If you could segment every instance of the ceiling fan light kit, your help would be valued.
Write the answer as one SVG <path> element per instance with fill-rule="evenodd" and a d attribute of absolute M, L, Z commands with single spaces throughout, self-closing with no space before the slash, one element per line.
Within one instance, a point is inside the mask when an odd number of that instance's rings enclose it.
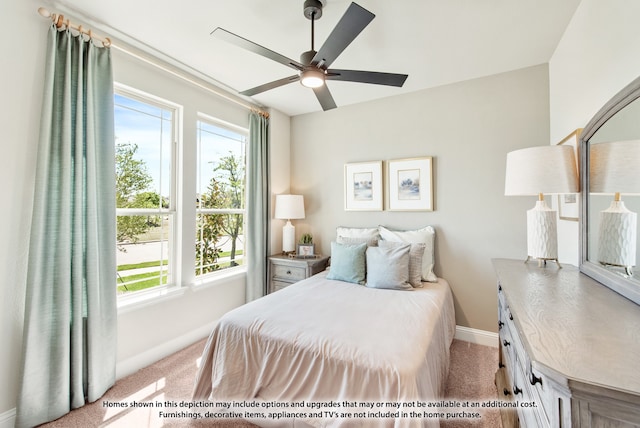
<path fill-rule="evenodd" d="M 303 7 L 304 16 L 311 20 L 311 50 L 301 53 L 300 62 L 291 59 L 221 28 L 216 28 L 212 34 L 228 42 L 296 70 L 296 74 L 240 92 L 244 95 L 252 96 L 299 80 L 304 87 L 312 88 L 324 111 L 338 107 L 325 83 L 328 80 L 334 80 L 402 87 L 408 75 L 391 73 L 351 70 L 328 69 L 333 62 L 373 19 L 375 15 L 355 3 L 351 3 L 347 10 L 322 46 L 318 52 L 314 51 L 314 22 L 322 16 L 322 11 L 325 1 L 321 0 L 305 0 Z"/>

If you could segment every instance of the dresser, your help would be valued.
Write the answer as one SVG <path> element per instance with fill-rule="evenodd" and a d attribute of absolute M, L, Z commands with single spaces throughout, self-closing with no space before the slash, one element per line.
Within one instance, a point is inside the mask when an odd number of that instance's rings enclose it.
<path fill-rule="evenodd" d="M 329 258 L 328 256 L 317 256 L 313 258 L 294 258 L 284 255 L 274 255 L 269 257 L 269 292 L 275 292 L 296 282 L 316 274 L 326 269 Z"/>
<path fill-rule="evenodd" d="M 526 264 L 521 260 L 494 259 L 493 263 L 497 274 L 498 292 L 499 362 L 496 380 L 499 395 L 506 400 L 501 410 L 504 428 L 521 426 L 561 428 L 570 427 L 619 428 L 640 427 L 640 307 L 579 272 L 575 266 L 565 265 L 560 270 L 555 266 L 538 267 L 536 262 Z"/>

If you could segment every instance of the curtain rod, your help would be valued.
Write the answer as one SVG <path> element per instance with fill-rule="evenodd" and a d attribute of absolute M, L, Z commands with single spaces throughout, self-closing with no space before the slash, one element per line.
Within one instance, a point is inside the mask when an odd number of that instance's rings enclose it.
<path fill-rule="evenodd" d="M 124 53 L 174 76 L 179 78 L 191 84 L 199 87 L 218 96 L 264 116 L 269 118 L 269 113 L 263 110 L 242 102 L 216 90 L 207 85 L 201 83 L 183 74 L 170 69 L 160 64 L 123 47 L 113 43 L 110 38 L 99 36 L 93 33 L 91 29 L 86 29 L 81 25 L 76 25 L 71 22 L 61 14 L 52 13 L 44 7 L 41 7 L 36 11 L 43 17 L 51 20 L 57 28 L 67 29 L 71 29 L 87 35 L 92 39 L 101 42 L 105 48 L 114 48 Z"/>

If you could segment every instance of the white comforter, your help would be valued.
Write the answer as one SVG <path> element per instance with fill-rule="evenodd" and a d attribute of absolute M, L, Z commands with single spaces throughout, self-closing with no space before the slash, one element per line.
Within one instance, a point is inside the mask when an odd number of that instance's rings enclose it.
<path fill-rule="evenodd" d="M 425 283 L 424 288 L 405 291 L 366 288 L 360 285 L 326 279 L 326 272 L 320 274 L 235 309 L 224 316 L 211 334 L 205 348 L 193 393 L 194 400 L 257 400 L 282 402 L 317 401 L 398 402 L 433 401 L 443 396 L 449 365 L 449 348 L 455 329 L 454 311 L 451 293 L 447 282 L 441 279 L 436 283 Z M 375 423 L 368 418 L 365 426 L 438 426 L 438 420 L 398 418 Z M 310 426 L 358 426 L 354 421 L 328 418 L 304 420 Z"/>

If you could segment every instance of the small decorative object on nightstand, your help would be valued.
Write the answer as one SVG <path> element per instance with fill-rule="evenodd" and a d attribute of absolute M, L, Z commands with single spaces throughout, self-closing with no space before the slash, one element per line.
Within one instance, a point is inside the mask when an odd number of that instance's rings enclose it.
<path fill-rule="evenodd" d="M 277 291 L 301 280 L 305 279 L 326 269 L 330 257 L 318 255 L 314 258 L 302 259 L 294 258 L 284 255 L 274 255 L 269 257 L 269 292 Z"/>
<path fill-rule="evenodd" d="M 301 237 L 297 246 L 297 250 L 296 255 L 299 258 L 315 258 L 313 239 L 312 235 L 308 233 L 304 233 Z"/>

